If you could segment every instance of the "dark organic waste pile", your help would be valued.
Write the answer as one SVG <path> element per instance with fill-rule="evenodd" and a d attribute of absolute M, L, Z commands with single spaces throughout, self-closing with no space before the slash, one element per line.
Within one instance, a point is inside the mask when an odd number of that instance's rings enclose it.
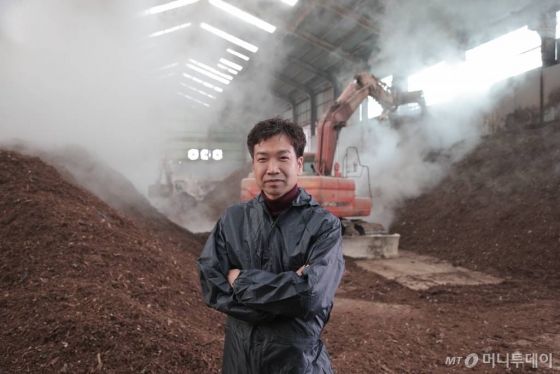
<path fill-rule="evenodd" d="M 412 250 L 452 261 L 454 264 L 494 273 L 503 276 L 520 276 L 560 283 L 560 210 L 557 205 L 560 200 L 560 125 L 557 123 L 530 129 L 518 129 L 496 134 L 484 140 L 474 152 L 452 168 L 451 174 L 429 193 L 407 202 L 391 230 L 401 234 L 401 248 Z"/>
<path fill-rule="evenodd" d="M 59 372 L 123 372 L 208 373 L 217 370 L 222 342 L 222 319 L 202 303 L 196 269 L 196 255 L 203 245 L 196 236 L 170 222 L 162 216 L 122 177 L 111 175 L 118 185 L 97 192 L 114 202 L 111 207 L 90 192 L 69 182 L 73 176 L 61 169 L 64 179 L 57 170 L 37 158 L 10 151 L 0 151 L 0 307 L 1 339 L 0 368 L 7 373 L 32 372 L 36 373 Z M 92 176 L 106 174 L 107 168 L 90 160 L 82 170 Z M 82 152 L 77 148 L 66 152 Z"/>

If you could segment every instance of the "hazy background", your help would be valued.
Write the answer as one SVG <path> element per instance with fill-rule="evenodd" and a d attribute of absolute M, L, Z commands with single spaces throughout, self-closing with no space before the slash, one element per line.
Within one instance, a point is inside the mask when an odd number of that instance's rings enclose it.
<path fill-rule="evenodd" d="M 200 20 L 211 22 L 211 12 L 207 10 L 193 17 L 194 8 L 179 9 L 162 16 L 141 16 L 141 12 L 155 5 L 155 1 L 122 0 L 116 1 L 26 0 L 20 1 L 0 0 L 0 137 L 3 143 L 16 139 L 30 141 L 38 147 L 77 144 L 97 154 L 134 183 L 144 194 L 147 186 L 156 179 L 159 156 L 165 149 L 164 143 L 171 131 L 195 132 L 204 135 L 214 126 L 230 131 L 242 128 L 242 121 L 273 112 L 279 101 L 267 94 L 268 77 L 251 78 L 252 85 L 237 84 L 233 96 L 231 87 L 225 87 L 222 94 L 214 92 L 218 99 L 207 109 L 176 94 L 180 91 L 188 94 L 188 89 L 179 85 L 190 81 L 178 77 L 184 72 L 189 73 L 183 66 L 190 57 L 209 64 L 216 43 L 228 44 L 217 37 L 209 36 L 205 44 L 195 38 Z M 147 37 L 154 32 L 190 21 L 193 25 L 183 30 L 154 38 Z M 260 96 L 259 110 L 247 116 L 245 93 Z M 174 69 L 159 69 L 173 63 L 180 64 Z M 285 109 L 281 103 L 278 114 Z M 221 174 L 225 177 L 229 170 L 224 170 Z"/>
<path fill-rule="evenodd" d="M 178 78 L 183 72 L 190 73 L 183 65 L 190 57 L 210 65 L 230 44 L 209 34 L 201 40 L 197 22 L 218 23 L 224 13 L 203 1 L 160 16 L 141 16 L 142 12 L 157 3 L 145 0 L 96 1 L 92 0 L 0 0 L 0 139 L 5 143 L 17 139 L 28 141 L 40 148 L 76 144 L 98 155 L 127 178 L 143 193 L 157 176 L 159 156 L 165 149 L 165 141 L 171 131 L 179 130 L 189 132 L 226 131 L 244 134 L 256 121 L 285 112 L 287 104 L 271 94 L 272 74 L 283 63 L 281 59 L 256 57 L 250 63 L 251 73 L 243 72 L 220 94 L 209 90 L 217 99 L 208 99 L 209 109 L 195 104 L 178 95 L 178 91 L 189 92 L 179 84 L 190 81 Z M 397 130 L 374 120 L 357 124 L 357 112 L 352 119 L 353 125 L 341 132 L 339 162 L 347 146 L 360 146 L 362 163 L 370 167 L 370 179 L 374 200 L 372 219 L 388 226 L 394 217 L 394 211 L 405 199 L 417 196 L 441 180 L 452 163 L 464 157 L 478 142 L 481 117 L 497 99 L 496 94 L 462 92 L 464 79 L 454 82 L 456 99 L 444 108 L 429 107 L 430 113 L 423 121 Z M 386 73 L 405 72 L 411 74 L 445 59 L 452 65 L 462 61 L 462 52 L 482 37 L 475 30 L 502 18 L 505 4 L 512 9 L 524 7 L 529 0 L 493 1 L 428 1 L 394 0 L 385 2 L 385 15 L 372 15 L 380 29 L 380 51 L 369 60 L 371 72 L 381 77 Z M 225 178 L 233 169 L 225 163 L 208 168 L 203 165 L 196 170 L 197 177 Z M 148 38 L 151 33 L 189 21 L 192 26 L 162 37 Z M 253 43 L 262 47 L 269 43 L 270 34 L 255 30 Z M 344 88 L 358 71 L 340 71 L 340 89 Z M 267 46 L 278 55 L 289 54 L 277 44 Z M 367 196 L 367 181 L 361 178 L 358 193 Z M 160 69 L 176 62 L 179 68 Z M 264 1 L 262 7 L 270 6 L 271 1 Z"/>
<path fill-rule="evenodd" d="M 445 76 L 436 76 L 422 87 L 428 101 L 441 91 L 445 91 L 452 100 L 428 107 L 428 115 L 423 119 L 408 123 L 396 130 L 387 123 L 373 119 L 358 123 L 358 112 L 353 117 L 350 126 L 341 132 L 338 157 L 341 163 L 347 147 L 356 146 L 361 149 L 360 158 L 362 164 L 370 167 L 370 182 L 373 199 L 372 213 L 368 220 L 389 226 L 395 217 L 396 211 L 407 199 L 417 197 L 441 181 L 447 174 L 451 165 L 463 158 L 479 144 L 484 116 L 502 96 L 509 94 L 507 83 L 499 90 L 488 91 L 483 84 L 473 88 L 473 82 L 481 82 L 476 70 L 467 70 L 462 66 L 465 51 L 487 41 L 485 31 L 494 23 L 508 16 L 504 9 L 518 10 L 529 4 L 532 0 L 502 1 L 458 1 L 436 0 L 421 2 L 410 0 L 385 1 L 385 13 L 375 18 L 380 28 L 380 52 L 370 58 L 371 71 L 380 78 L 395 72 L 408 72 L 405 77 L 446 60 L 448 68 Z M 357 179 L 357 195 L 368 196 L 370 191 L 364 169 L 361 177 Z M 346 168 L 352 170 L 357 158 L 350 152 Z M 355 173 L 348 174 L 357 177 L 362 170 L 358 167 Z"/>

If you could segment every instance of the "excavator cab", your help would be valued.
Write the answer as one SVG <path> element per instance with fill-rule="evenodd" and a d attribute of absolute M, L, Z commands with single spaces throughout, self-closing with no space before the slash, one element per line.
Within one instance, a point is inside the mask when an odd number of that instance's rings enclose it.
<path fill-rule="evenodd" d="M 303 175 L 315 175 L 317 174 L 315 168 L 315 154 L 313 153 L 304 153 L 303 168 Z"/>

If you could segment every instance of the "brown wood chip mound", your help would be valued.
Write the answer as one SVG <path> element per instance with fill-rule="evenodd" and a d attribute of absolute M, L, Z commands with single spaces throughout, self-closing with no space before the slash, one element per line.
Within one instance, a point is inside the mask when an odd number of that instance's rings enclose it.
<path fill-rule="evenodd" d="M 548 280 L 554 284 L 560 284 L 560 210 L 557 205 L 560 200 L 560 124 L 556 123 L 536 128 L 511 130 L 494 135 L 484 140 L 473 153 L 453 167 L 450 175 L 431 191 L 411 201 L 407 201 L 391 231 L 401 234 L 401 248 L 450 260 L 453 264 L 502 276 L 525 277 Z"/>
<path fill-rule="evenodd" d="M 29 157 L 13 151 L 0 151 L 0 313 L 1 339 L 0 368 L 7 373 L 31 372 L 35 373 L 64 372 L 71 373 L 96 372 L 119 373 L 212 373 L 219 369 L 223 331 L 223 318 L 205 306 L 200 295 L 195 253 L 200 253 L 202 243 L 196 236 L 166 220 L 122 177 L 104 193 L 115 193 L 113 208 L 90 192 L 69 182 L 70 176 L 63 178 L 57 170 L 36 157 Z M 87 170 L 94 176 L 96 164 L 92 163 Z"/>

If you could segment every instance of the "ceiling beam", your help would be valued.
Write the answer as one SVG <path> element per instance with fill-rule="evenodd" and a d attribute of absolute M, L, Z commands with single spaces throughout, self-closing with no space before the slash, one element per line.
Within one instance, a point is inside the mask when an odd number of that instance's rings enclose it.
<path fill-rule="evenodd" d="M 273 90 L 272 91 L 272 95 L 290 105 L 292 113 L 292 119 L 295 120 L 297 114 L 296 107 L 297 105 L 294 100 L 288 97 L 278 93 Z"/>
<path fill-rule="evenodd" d="M 310 89 L 290 79 L 277 74 L 268 73 L 272 78 L 303 93 L 307 96 L 310 96 L 312 93 Z"/>
<path fill-rule="evenodd" d="M 327 42 L 309 33 L 302 30 L 294 31 L 286 30 L 284 31 L 294 36 L 318 47 L 340 58 L 342 58 L 354 64 L 362 64 L 367 62 L 353 55 L 342 50 L 338 47 Z"/>
<path fill-rule="evenodd" d="M 302 11 L 300 15 L 295 21 L 288 25 L 287 25 L 289 29 L 294 30 L 298 30 L 299 26 L 315 8 L 315 4 L 311 3 Z"/>
<path fill-rule="evenodd" d="M 359 25 L 363 28 L 376 34 L 379 35 L 380 32 L 378 27 L 372 23 L 372 21 L 362 15 L 358 14 L 353 11 L 338 4 L 332 0 L 313 0 L 313 2 L 321 5 L 331 10 L 336 13 L 342 17 L 347 19 Z"/>
<path fill-rule="evenodd" d="M 281 94 L 273 90 L 271 90 L 271 94 L 278 99 L 292 106 L 294 105 L 294 101 L 290 98 L 287 96 Z"/>
<path fill-rule="evenodd" d="M 304 21 L 314 8 L 315 4 L 312 3 L 302 11 L 298 18 L 293 22 L 283 25 L 283 28 L 290 31 L 294 32 L 298 29 L 300 24 Z M 284 32 L 281 37 L 279 41 L 275 44 L 274 51 L 276 51 L 280 45 L 285 39 L 288 34 L 287 32 Z"/>
<path fill-rule="evenodd" d="M 292 91 L 296 90 L 302 93 L 307 97 L 310 98 L 313 94 L 312 90 L 290 79 L 275 73 L 269 71 L 262 65 L 253 65 L 253 71 L 260 73 L 280 82 L 292 88 Z"/>
<path fill-rule="evenodd" d="M 334 76 L 330 74 L 320 70 L 309 64 L 305 62 L 288 56 L 285 60 L 315 75 L 320 77 L 326 81 L 330 84 L 333 90 L 333 95 L 338 98 L 338 89 L 337 82 Z"/>
<path fill-rule="evenodd" d="M 354 64 L 362 64 L 366 62 L 350 54 L 343 51 L 338 47 L 331 44 L 309 33 L 302 30 L 298 30 L 301 24 L 315 8 L 315 3 L 310 3 L 303 11 L 294 22 L 277 25 L 277 29 L 283 32 L 283 34 L 279 41 L 275 45 L 274 50 L 277 50 L 279 45 L 284 41 L 287 35 L 290 35 L 318 47 L 340 59 L 341 58 Z"/>
<path fill-rule="evenodd" d="M 325 81 L 330 82 L 333 80 L 332 76 L 327 73 L 323 71 L 318 69 L 312 65 L 308 63 L 293 57 L 289 56 L 284 56 L 284 60 L 304 70 L 324 79 Z"/>

